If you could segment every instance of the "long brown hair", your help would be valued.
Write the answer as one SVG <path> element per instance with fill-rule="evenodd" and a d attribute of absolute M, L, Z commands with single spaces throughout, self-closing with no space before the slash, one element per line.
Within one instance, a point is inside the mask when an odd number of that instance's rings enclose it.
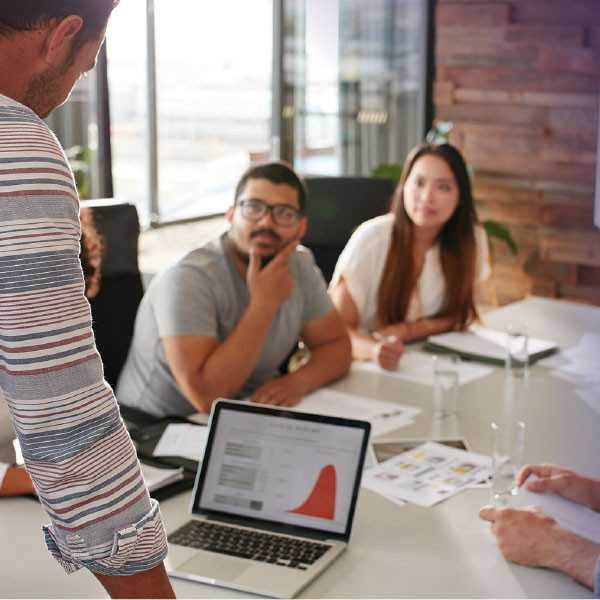
<path fill-rule="evenodd" d="M 80 250 L 80 259 L 84 276 L 85 290 L 85 295 L 89 300 L 98 294 L 100 287 L 102 254 L 104 247 L 104 239 L 99 233 L 97 229 L 93 213 L 91 207 L 81 207 L 80 212 L 81 229 Z"/>
<path fill-rule="evenodd" d="M 444 225 L 438 237 L 440 248 L 440 259 L 446 286 L 446 300 L 436 317 L 457 316 L 457 324 L 462 328 L 478 317 L 474 301 L 474 285 L 476 262 L 476 249 L 474 228 L 478 222 L 466 165 L 459 151 L 451 144 L 423 144 L 413 149 L 408 156 L 403 167 L 401 179 L 394 193 L 391 211 L 394 215 L 395 221 L 392 238 L 379 289 L 377 316 L 382 325 L 400 322 L 405 319 L 409 304 L 418 276 L 414 271 L 412 251 L 414 231 L 414 225 L 404 208 L 404 191 L 405 183 L 416 161 L 424 155 L 431 154 L 443 158 L 454 174 L 459 189 L 459 200 L 455 212 Z"/>

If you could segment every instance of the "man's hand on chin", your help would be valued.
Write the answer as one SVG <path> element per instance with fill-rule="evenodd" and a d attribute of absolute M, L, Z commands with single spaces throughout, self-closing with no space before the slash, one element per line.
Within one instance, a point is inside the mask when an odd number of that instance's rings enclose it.
<path fill-rule="evenodd" d="M 290 376 L 284 376 L 267 382 L 255 390 L 250 400 L 256 403 L 289 407 L 296 405 L 302 399 L 303 393 Z"/>

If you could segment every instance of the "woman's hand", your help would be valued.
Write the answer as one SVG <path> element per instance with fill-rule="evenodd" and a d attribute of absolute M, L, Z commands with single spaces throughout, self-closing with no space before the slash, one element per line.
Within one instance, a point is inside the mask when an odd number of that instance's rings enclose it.
<path fill-rule="evenodd" d="M 391 371 L 393 371 L 397 369 L 400 359 L 405 350 L 402 340 L 395 336 L 389 336 L 379 340 L 379 341 L 372 346 L 371 355 L 371 360 L 384 369 Z"/>

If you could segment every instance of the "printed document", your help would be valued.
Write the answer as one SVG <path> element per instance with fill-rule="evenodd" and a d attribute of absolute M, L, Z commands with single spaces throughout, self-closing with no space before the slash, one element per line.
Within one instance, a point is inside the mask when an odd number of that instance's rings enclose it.
<path fill-rule="evenodd" d="M 540 507 L 561 526 L 580 536 L 600 544 L 600 513 L 574 502 L 552 491 L 540 493 L 530 491 L 523 485 L 518 489 L 518 493 L 509 499 L 507 506 L 512 507 L 521 507 L 535 505 Z M 531 474 L 527 481 L 537 479 L 537 475 Z"/>
<path fill-rule="evenodd" d="M 153 452 L 153 456 L 159 457 L 174 456 L 191 459 L 200 462 L 203 458 L 208 432 L 208 428 L 204 426 L 188 424 L 171 423 L 166 427 Z"/>
<path fill-rule="evenodd" d="M 433 385 L 434 374 L 433 369 L 432 354 L 423 352 L 411 351 L 407 351 L 401 358 L 397 371 L 390 371 L 383 369 L 371 361 L 353 361 L 352 370 L 368 371 L 426 385 Z M 479 364 L 469 363 L 462 361 L 459 367 L 459 385 L 463 385 L 470 382 L 488 375 L 495 370 L 491 367 Z"/>
<path fill-rule="evenodd" d="M 600 353 L 600 334 L 595 333 L 585 332 L 576 345 L 563 351 L 557 356 L 542 360 L 539 364 L 545 367 L 552 369 L 551 374 L 559 378 L 567 380 L 575 384 L 587 383 L 591 385 L 600 386 L 600 373 L 598 369 L 598 357 Z"/>
<path fill-rule="evenodd" d="M 333 390 L 323 388 L 315 391 L 304 397 L 294 408 L 300 411 L 305 412 L 370 421 L 372 427 L 371 436 L 378 436 L 411 424 L 415 416 L 421 412 L 420 408 L 377 399 L 357 396 Z"/>
<path fill-rule="evenodd" d="M 395 502 L 397 498 L 425 507 L 429 507 L 464 490 L 471 487 L 483 480 L 488 480 L 491 474 L 491 457 L 446 446 L 435 442 L 427 442 L 419 446 L 387 460 L 365 471 L 362 481 L 363 486 Z"/>
<path fill-rule="evenodd" d="M 140 463 L 143 476 L 149 491 L 152 492 L 162 488 L 175 482 L 183 479 L 183 467 L 172 469 L 157 468 L 144 463 Z"/>

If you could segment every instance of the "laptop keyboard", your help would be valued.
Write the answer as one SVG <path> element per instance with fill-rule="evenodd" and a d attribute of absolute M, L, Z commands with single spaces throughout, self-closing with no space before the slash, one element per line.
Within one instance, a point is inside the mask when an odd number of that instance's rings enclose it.
<path fill-rule="evenodd" d="M 266 533 L 202 521 L 191 520 L 167 537 L 170 543 L 278 565 L 305 570 L 331 548 L 331 545 L 295 538 Z"/>

